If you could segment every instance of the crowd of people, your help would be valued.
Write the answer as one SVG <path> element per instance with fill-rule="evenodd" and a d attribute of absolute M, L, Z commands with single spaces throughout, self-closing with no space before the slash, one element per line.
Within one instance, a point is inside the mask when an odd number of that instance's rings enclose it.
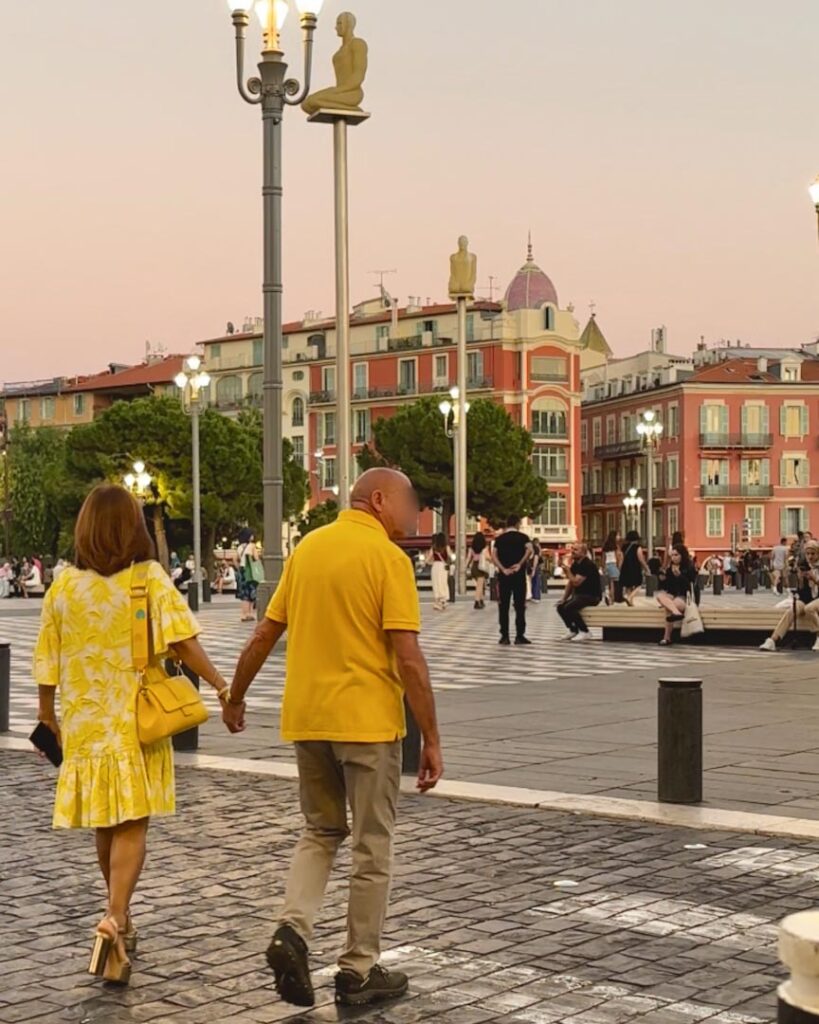
<path fill-rule="evenodd" d="M 46 590 L 59 576 L 69 563 L 62 558 L 54 562 L 48 558 L 43 558 L 38 555 L 32 555 L 25 558 L 9 558 L 0 563 L 0 599 L 17 598 L 28 599 L 42 596 Z"/>

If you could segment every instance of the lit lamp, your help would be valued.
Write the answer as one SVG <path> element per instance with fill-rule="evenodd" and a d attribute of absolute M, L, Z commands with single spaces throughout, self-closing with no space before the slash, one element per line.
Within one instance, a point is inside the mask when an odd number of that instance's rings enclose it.
<path fill-rule="evenodd" d="M 142 497 L 151 483 L 152 479 L 151 475 L 146 472 L 145 462 L 138 460 L 132 463 L 132 472 L 127 473 L 122 480 L 128 490 Z"/>
<path fill-rule="evenodd" d="M 652 410 L 647 410 L 642 413 L 641 420 L 636 429 L 646 453 L 647 465 L 647 528 L 646 532 L 647 550 L 650 559 L 653 555 L 653 454 L 659 443 L 663 430 L 663 424 L 657 420 L 656 413 Z"/>
<path fill-rule="evenodd" d="M 201 532 L 201 503 L 199 425 L 200 399 L 201 391 L 209 385 L 211 379 L 208 373 L 202 369 L 202 359 L 194 353 L 185 359 L 185 369 L 175 376 L 174 381 L 182 396 L 185 407 L 190 410 L 192 427 L 192 469 L 194 570 L 188 585 L 188 601 L 191 608 L 197 611 L 199 602 L 199 586 L 202 582 L 203 598 L 206 602 L 210 600 L 210 589 L 202 577 Z"/>
<path fill-rule="evenodd" d="M 819 226 L 819 174 L 813 183 L 809 187 L 809 193 L 816 209 L 818 226 Z"/>
<path fill-rule="evenodd" d="M 627 517 L 633 528 L 637 526 L 641 509 L 644 502 L 643 498 L 639 496 L 636 488 L 630 488 L 627 496 L 623 498 L 623 504 L 625 508 Z"/>
<path fill-rule="evenodd" d="M 263 134 L 263 415 L 265 439 L 263 450 L 263 486 L 264 582 L 259 586 L 258 607 L 262 615 L 281 575 L 283 564 L 283 432 L 282 385 L 283 381 L 282 282 L 282 122 L 286 106 L 300 105 L 309 94 L 312 62 L 313 38 L 323 0 L 297 0 L 303 39 L 304 67 L 303 84 L 287 76 L 288 66 L 280 46 L 280 33 L 290 5 L 282 0 L 228 0 L 235 35 L 236 79 L 239 93 L 246 102 L 261 107 Z M 257 74 L 245 81 L 245 43 L 252 7 L 262 26 L 264 41 Z"/>

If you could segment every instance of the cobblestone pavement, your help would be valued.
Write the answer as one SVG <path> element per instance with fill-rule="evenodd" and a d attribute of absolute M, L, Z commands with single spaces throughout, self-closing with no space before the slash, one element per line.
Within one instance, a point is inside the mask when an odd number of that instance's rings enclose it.
<path fill-rule="evenodd" d="M 422 643 L 430 662 L 444 734 L 448 779 L 488 784 L 646 800 L 656 797 L 656 687 L 661 675 L 695 675 L 704 680 L 705 800 L 709 806 L 805 818 L 819 817 L 819 702 L 816 691 L 817 655 L 808 650 L 767 656 L 755 650 L 719 647 L 662 649 L 652 644 L 572 644 L 559 641 L 561 632 L 551 596 L 528 611 L 533 648 L 498 648 L 494 609 L 474 613 L 470 604 L 459 604 L 436 616 L 425 599 Z M 249 729 L 241 736 L 228 737 L 216 714 L 201 732 L 201 752 L 223 756 L 290 760 L 291 748 L 279 741 L 278 726 L 284 658 L 275 654 L 250 692 Z M 0 640 L 12 641 L 12 732 L 29 735 L 36 713 L 36 696 L 29 677 L 30 653 L 37 631 L 37 609 L 12 601 L 0 603 Z M 230 673 L 251 627 L 238 623 L 236 602 L 228 597 L 201 611 L 205 643 L 224 672 Z M 748 599 L 731 595 L 731 602 L 776 603 L 771 593 Z M 218 710 L 209 690 L 205 695 L 214 713 Z"/>
<path fill-rule="evenodd" d="M 354 1017 L 385 1024 L 432 1020 L 444 1024 L 618 1024 L 635 1021 L 657 1024 L 765 1024 L 775 1017 L 775 988 L 782 975 L 775 956 L 775 922 L 819 902 L 819 844 L 718 833 L 414 797 L 401 799 L 395 883 L 384 960 L 407 968 L 412 977 L 410 996 L 397 1004 L 364 1012 L 337 1011 L 332 1002 L 332 966 L 342 938 L 347 854 L 333 879 L 312 949 L 319 1005 L 305 1014 L 278 1001 L 262 958 L 280 902 L 286 866 L 300 823 L 292 784 L 251 774 L 184 769 L 179 771 L 180 814 L 152 827 L 148 864 L 134 909 L 141 932 L 139 959 L 129 990 L 107 989 L 85 974 L 91 930 L 103 905 L 90 833 L 50 831 L 53 770 L 29 754 L 0 752 L 4 796 L 0 840 L 0 1016 L 1 1024 L 161 1024 L 266 1024 L 277 1021 L 327 1022 Z"/>

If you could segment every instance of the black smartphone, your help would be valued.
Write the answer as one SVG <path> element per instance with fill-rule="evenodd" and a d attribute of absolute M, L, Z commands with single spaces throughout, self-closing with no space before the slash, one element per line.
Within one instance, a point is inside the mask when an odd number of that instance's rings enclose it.
<path fill-rule="evenodd" d="M 60 767 L 63 760 L 62 750 L 58 743 L 55 735 L 48 726 L 40 721 L 29 738 L 31 743 L 46 756 L 51 763 L 56 767 Z"/>

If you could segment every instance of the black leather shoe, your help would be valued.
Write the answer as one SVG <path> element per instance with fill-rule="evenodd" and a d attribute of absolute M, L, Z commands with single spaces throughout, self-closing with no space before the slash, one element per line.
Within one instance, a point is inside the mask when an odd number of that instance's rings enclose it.
<path fill-rule="evenodd" d="M 335 1000 L 337 1004 L 350 1006 L 363 1005 L 398 998 L 406 994 L 408 987 L 408 975 L 395 971 L 389 971 L 377 964 L 371 970 L 368 977 L 364 979 L 352 971 L 342 971 L 337 974 L 335 980 Z"/>
<path fill-rule="evenodd" d="M 525 646 L 532 645 L 532 641 L 524 637 L 517 637 L 514 642 L 516 646 Z"/>
<path fill-rule="evenodd" d="M 310 976 L 307 945 L 298 933 L 288 925 L 282 925 L 276 930 L 266 953 L 267 961 L 274 974 L 276 991 L 284 1001 L 296 1006 L 311 1007 L 315 1005 L 315 996 Z"/>
<path fill-rule="evenodd" d="M 510 645 L 510 639 L 507 637 L 501 637 L 499 641 L 499 645 L 508 646 Z"/>

